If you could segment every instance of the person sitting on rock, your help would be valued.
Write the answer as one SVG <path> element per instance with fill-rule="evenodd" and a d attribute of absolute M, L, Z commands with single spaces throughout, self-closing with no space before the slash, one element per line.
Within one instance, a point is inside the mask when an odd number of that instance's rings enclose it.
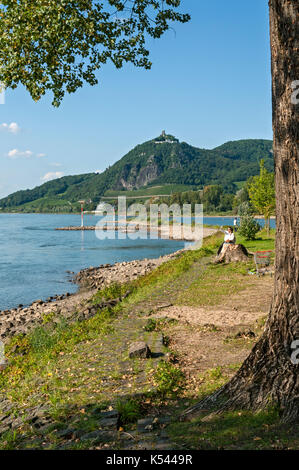
<path fill-rule="evenodd" d="M 224 243 L 235 243 L 235 239 L 234 230 L 232 227 L 228 227 L 228 229 L 227 230 L 223 230 L 221 229 L 222 232 L 225 233 L 224 239 Z"/>
<path fill-rule="evenodd" d="M 221 226 L 220 230 L 225 234 L 224 238 L 224 242 L 221 245 L 218 250 L 217 255 L 219 255 L 222 251 L 223 249 L 223 253 L 224 255 L 227 248 L 230 244 L 235 244 L 236 241 L 233 228 L 232 227 L 228 227 L 228 230 L 223 230 Z"/>

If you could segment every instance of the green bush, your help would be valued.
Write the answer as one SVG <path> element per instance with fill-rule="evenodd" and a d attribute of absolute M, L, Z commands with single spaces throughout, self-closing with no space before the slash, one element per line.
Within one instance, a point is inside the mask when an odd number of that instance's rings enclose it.
<path fill-rule="evenodd" d="M 148 319 L 148 320 L 145 326 L 144 325 L 144 329 L 146 332 L 150 332 L 155 331 L 158 325 L 158 321 L 155 319 Z"/>
<path fill-rule="evenodd" d="M 182 371 L 171 364 L 163 361 L 161 361 L 158 365 L 157 369 L 154 376 L 155 383 L 157 387 L 158 392 L 159 392 L 163 395 L 175 395 L 183 388 L 185 377 Z"/>
<path fill-rule="evenodd" d="M 238 234 L 242 236 L 247 240 L 254 240 L 257 233 L 258 232 L 260 231 L 261 227 L 255 219 L 250 215 L 246 215 L 242 217 L 241 216 L 241 221 L 240 226 L 238 230 Z"/>

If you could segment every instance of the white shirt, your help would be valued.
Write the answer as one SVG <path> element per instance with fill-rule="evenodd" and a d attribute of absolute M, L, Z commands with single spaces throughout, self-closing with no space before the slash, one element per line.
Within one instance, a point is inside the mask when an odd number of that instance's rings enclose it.
<path fill-rule="evenodd" d="M 231 233 L 227 231 L 226 230 L 224 240 L 225 242 L 230 241 L 234 241 L 235 239 L 234 233 Z"/>
<path fill-rule="evenodd" d="M 233 232 L 231 233 L 228 231 L 221 230 L 224 234 L 225 232 L 224 242 L 228 242 L 230 241 L 234 242 L 235 240 L 235 236 Z"/>

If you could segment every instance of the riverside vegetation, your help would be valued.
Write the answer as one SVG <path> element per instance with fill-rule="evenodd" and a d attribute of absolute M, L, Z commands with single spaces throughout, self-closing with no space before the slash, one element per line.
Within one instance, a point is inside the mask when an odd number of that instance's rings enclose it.
<path fill-rule="evenodd" d="M 180 252 L 158 266 L 127 280 L 85 292 L 81 307 L 82 312 L 87 310 L 93 314 L 68 319 L 54 312 L 44 315 L 42 323 L 22 335 L 16 335 L 6 341 L 5 352 L 10 365 L 0 373 L 0 449 L 152 449 L 272 449 L 298 448 L 298 426 L 286 427 L 279 423 L 279 410 L 269 407 L 268 411 L 256 414 L 241 410 L 210 417 L 201 416 L 189 422 L 180 422 L 180 415 L 183 410 L 225 383 L 234 374 L 262 332 L 271 299 L 273 280 L 269 275 L 259 278 L 253 274 L 254 264 L 252 258 L 246 263 L 214 265 L 212 261 L 223 234 L 216 233 L 206 239 L 201 250 Z M 251 252 L 260 249 L 274 249 L 274 235 L 272 231 L 269 236 L 264 232 L 259 233 L 256 240 L 248 241 L 238 238 Z M 128 359 L 129 344 L 137 340 L 145 340 L 153 353 L 149 359 Z"/>

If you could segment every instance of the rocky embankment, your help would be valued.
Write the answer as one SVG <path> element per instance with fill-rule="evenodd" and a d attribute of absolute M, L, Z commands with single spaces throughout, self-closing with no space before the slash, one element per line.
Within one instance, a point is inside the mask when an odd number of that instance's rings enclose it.
<path fill-rule="evenodd" d="M 70 321 L 83 320 L 93 316 L 102 308 L 114 305 L 123 299 L 116 299 L 109 301 L 102 301 L 97 305 L 91 304 L 91 297 L 98 291 L 115 282 L 122 283 L 128 282 L 148 273 L 163 263 L 177 256 L 181 252 L 177 252 L 155 259 L 136 260 L 129 262 L 117 263 L 113 265 L 108 264 L 97 267 L 90 267 L 79 272 L 74 278 L 74 282 L 79 284 L 80 288 L 79 292 L 75 294 L 68 294 L 51 297 L 47 301 L 39 300 L 33 302 L 30 306 L 24 307 L 21 305 L 17 308 L 0 312 L 0 340 L 4 341 L 13 336 L 19 334 L 26 334 L 39 325 L 45 325 L 49 328 L 53 327 L 64 318 Z"/>
<path fill-rule="evenodd" d="M 84 287 L 101 289 L 112 283 L 117 282 L 124 283 L 135 279 L 148 273 L 165 262 L 177 256 L 180 252 L 181 251 L 155 259 L 133 260 L 135 261 L 117 263 L 113 265 L 108 264 L 97 267 L 92 267 L 82 270 L 74 277 L 74 281 Z"/>

